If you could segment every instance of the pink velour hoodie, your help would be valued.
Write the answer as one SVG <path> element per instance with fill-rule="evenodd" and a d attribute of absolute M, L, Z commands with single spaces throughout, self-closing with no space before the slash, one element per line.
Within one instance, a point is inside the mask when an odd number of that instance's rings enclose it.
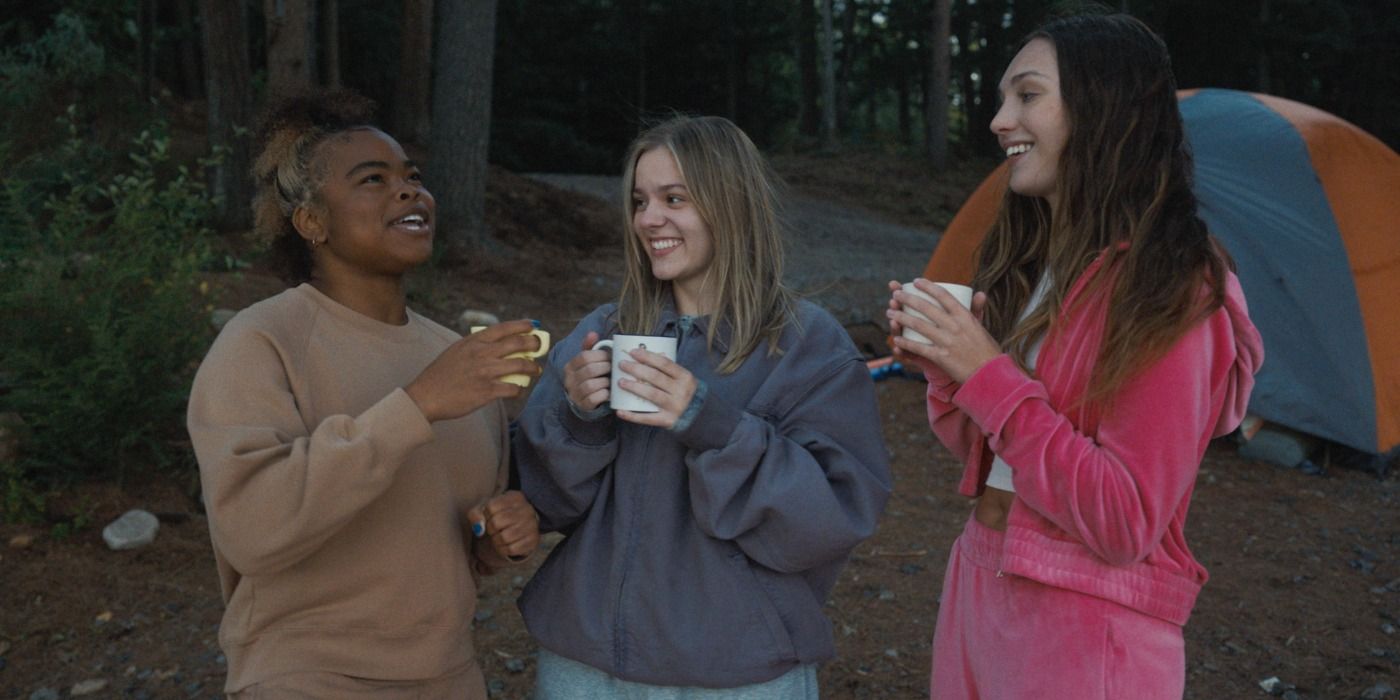
<path fill-rule="evenodd" d="M 1106 599 L 1180 625 L 1186 621 L 1208 573 L 1191 555 L 1184 537 L 1184 524 L 1198 469 L 1210 439 L 1229 433 L 1241 422 L 1263 353 L 1262 341 L 1250 319 L 1237 276 L 1228 274 L 1224 305 L 1190 329 L 1165 354 L 1122 386 L 1104 412 L 1077 400 L 1085 393 L 1100 344 L 1109 307 L 1108 294 L 1102 290 L 1075 307 L 1077 299 L 1103 261 L 1101 255 L 1073 285 L 1063 308 L 1076 310 L 1044 340 L 1032 378 L 1004 354 L 987 363 L 960 385 L 936 368 L 928 370 L 927 404 L 932 431 L 966 465 L 959 491 L 969 497 L 982 493 L 994 453 L 1011 465 L 1016 497 L 1010 510 L 1000 571 Z"/>

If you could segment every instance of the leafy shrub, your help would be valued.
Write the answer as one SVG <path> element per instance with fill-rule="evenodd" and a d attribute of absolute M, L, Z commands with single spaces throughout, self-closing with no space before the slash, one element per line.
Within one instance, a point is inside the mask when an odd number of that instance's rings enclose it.
<path fill-rule="evenodd" d="M 101 156 L 83 139 L 72 107 L 60 121 L 70 135 L 56 153 L 34 156 L 16 164 L 6 163 L 6 149 L 0 144 L 0 163 L 10 175 L 0 194 L 0 368 L 10 386 L 0 397 L 0 412 L 19 412 L 29 432 L 15 466 L 6 471 L 5 518 L 18 517 L 25 483 L 44 489 L 84 478 L 119 476 L 134 465 L 165 465 L 188 460 L 182 444 L 182 414 L 192 370 L 208 344 L 209 330 L 198 271 L 210 257 L 207 221 L 212 205 L 199 178 L 170 162 L 169 141 L 160 122 L 133 139 L 124 158 Z M 56 173 L 36 161 L 64 162 L 68 167 Z"/>

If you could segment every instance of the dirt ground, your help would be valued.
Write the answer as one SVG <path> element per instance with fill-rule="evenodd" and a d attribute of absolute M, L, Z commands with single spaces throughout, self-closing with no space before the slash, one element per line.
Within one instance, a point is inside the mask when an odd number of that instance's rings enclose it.
<path fill-rule="evenodd" d="M 1400 536 L 1400 480 L 1333 466 L 1321 477 L 1240 459 L 1232 442 L 1214 443 L 1200 472 L 1187 533 L 1194 551 L 1212 574 L 1187 628 L 1187 698 L 1264 698 L 1268 679 L 1278 678 L 1273 694 L 1302 698 L 1400 698 Z M 0 525 L 0 698 L 67 698 L 85 685 L 100 688 L 85 697 L 186 698 L 219 696 L 225 663 L 215 640 L 222 606 L 204 518 L 190 476 L 152 475 L 123 484 L 92 484 L 53 500 L 54 525 Z M 930 640 L 948 550 L 972 506 L 954 492 L 959 470 L 925 426 L 922 381 L 893 375 L 876 383 L 885 435 L 894 466 L 895 489 L 877 534 L 854 552 L 827 608 L 835 626 L 839 656 L 821 668 L 823 695 L 829 698 L 926 698 Z M 605 204 L 496 171 L 488 211 L 499 238 L 482 252 L 456 256 L 412 283 L 412 305 L 449 324 L 463 308 L 487 310 L 504 318 L 534 316 L 556 334 L 568 333 L 577 318 L 613 293 L 617 284 L 609 233 L 614 218 Z M 909 161 L 864 154 L 843 168 L 837 159 L 777 158 L 779 167 L 797 187 L 860 206 L 892 221 L 940 226 L 977 177 L 934 178 Z M 513 602 L 529 572 L 488 579 L 477 616 L 479 650 L 494 697 L 527 698 L 534 671 L 534 649 Z M 163 524 L 154 545 L 115 553 L 102 544 L 101 527 L 131 507 L 157 513 Z M 281 288 L 255 269 L 213 280 L 225 292 L 224 305 L 235 309 Z M 884 352 L 883 332 L 869 324 L 850 328 L 860 345 Z M 844 185 L 876 173 L 898 176 L 898 187 L 858 189 Z M 936 193 L 936 203 L 908 204 L 919 191 Z"/>

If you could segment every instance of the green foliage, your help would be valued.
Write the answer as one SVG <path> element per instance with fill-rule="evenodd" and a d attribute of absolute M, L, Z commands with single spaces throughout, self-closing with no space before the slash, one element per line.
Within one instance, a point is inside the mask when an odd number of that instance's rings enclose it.
<path fill-rule="evenodd" d="M 20 466 L 15 461 L 0 462 L 0 521 L 15 521 L 38 522 L 43 514 L 45 500 L 41 492 L 24 474 Z"/>
<path fill-rule="evenodd" d="M 0 91 L 0 107 L 8 113 L 35 103 L 47 88 L 56 83 L 78 87 L 89 86 L 105 72 L 106 60 L 104 49 L 92 41 L 85 23 L 78 15 L 65 11 L 55 16 L 52 27 L 34 41 L 19 44 L 0 52 L 0 84 L 6 87 Z"/>
<path fill-rule="evenodd" d="M 78 505 L 76 514 L 55 523 L 50 530 L 50 536 L 55 540 L 63 540 L 88 528 L 93 522 L 95 508 L 87 498 L 83 498 Z"/>
<path fill-rule="evenodd" d="M 9 174 L 0 195 L 0 365 L 12 387 L 0 397 L 0 411 L 19 412 L 29 430 L 16 467 L 6 472 L 5 517 L 16 517 L 27 500 L 25 484 L 46 487 L 84 478 L 120 475 L 132 465 L 166 465 L 179 458 L 180 419 L 193 366 L 207 346 L 209 334 L 198 271 L 211 257 L 205 223 L 212 207 L 201 182 L 183 166 L 173 166 L 163 123 L 141 132 L 122 157 L 106 156 L 84 142 L 73 107 L 59 122 L 70 136 L 56 151 L 9 164 L 0 145 L 0 164 Z M 56 173 L 45 164 L 51 159 L 67 165 Z"/>

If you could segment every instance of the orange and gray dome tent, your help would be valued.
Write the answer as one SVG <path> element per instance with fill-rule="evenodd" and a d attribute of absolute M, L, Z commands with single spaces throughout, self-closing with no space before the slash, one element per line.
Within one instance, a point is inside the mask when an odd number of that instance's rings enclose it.
<path fill-rule="evenodd" d="M 1248 411 L 1264 420 L 1373 455 L 1400 453 L 1400 155 L 1356 126 L 1321 110 L 1278 97 L 1220 89 L 1182 90 L 1178 99 L 1195 161 L 1195 188 L 1201 217 L 1234 258 L 1252 316 L 1265 342 L 1265 356 Z M 925 278 L 967 283 L 973 274 L 976 248 L 992 225 L 1006 186 L 1006 165 L 1000 165 L 969 198 L 944 232 L 924 272 Z"/>

